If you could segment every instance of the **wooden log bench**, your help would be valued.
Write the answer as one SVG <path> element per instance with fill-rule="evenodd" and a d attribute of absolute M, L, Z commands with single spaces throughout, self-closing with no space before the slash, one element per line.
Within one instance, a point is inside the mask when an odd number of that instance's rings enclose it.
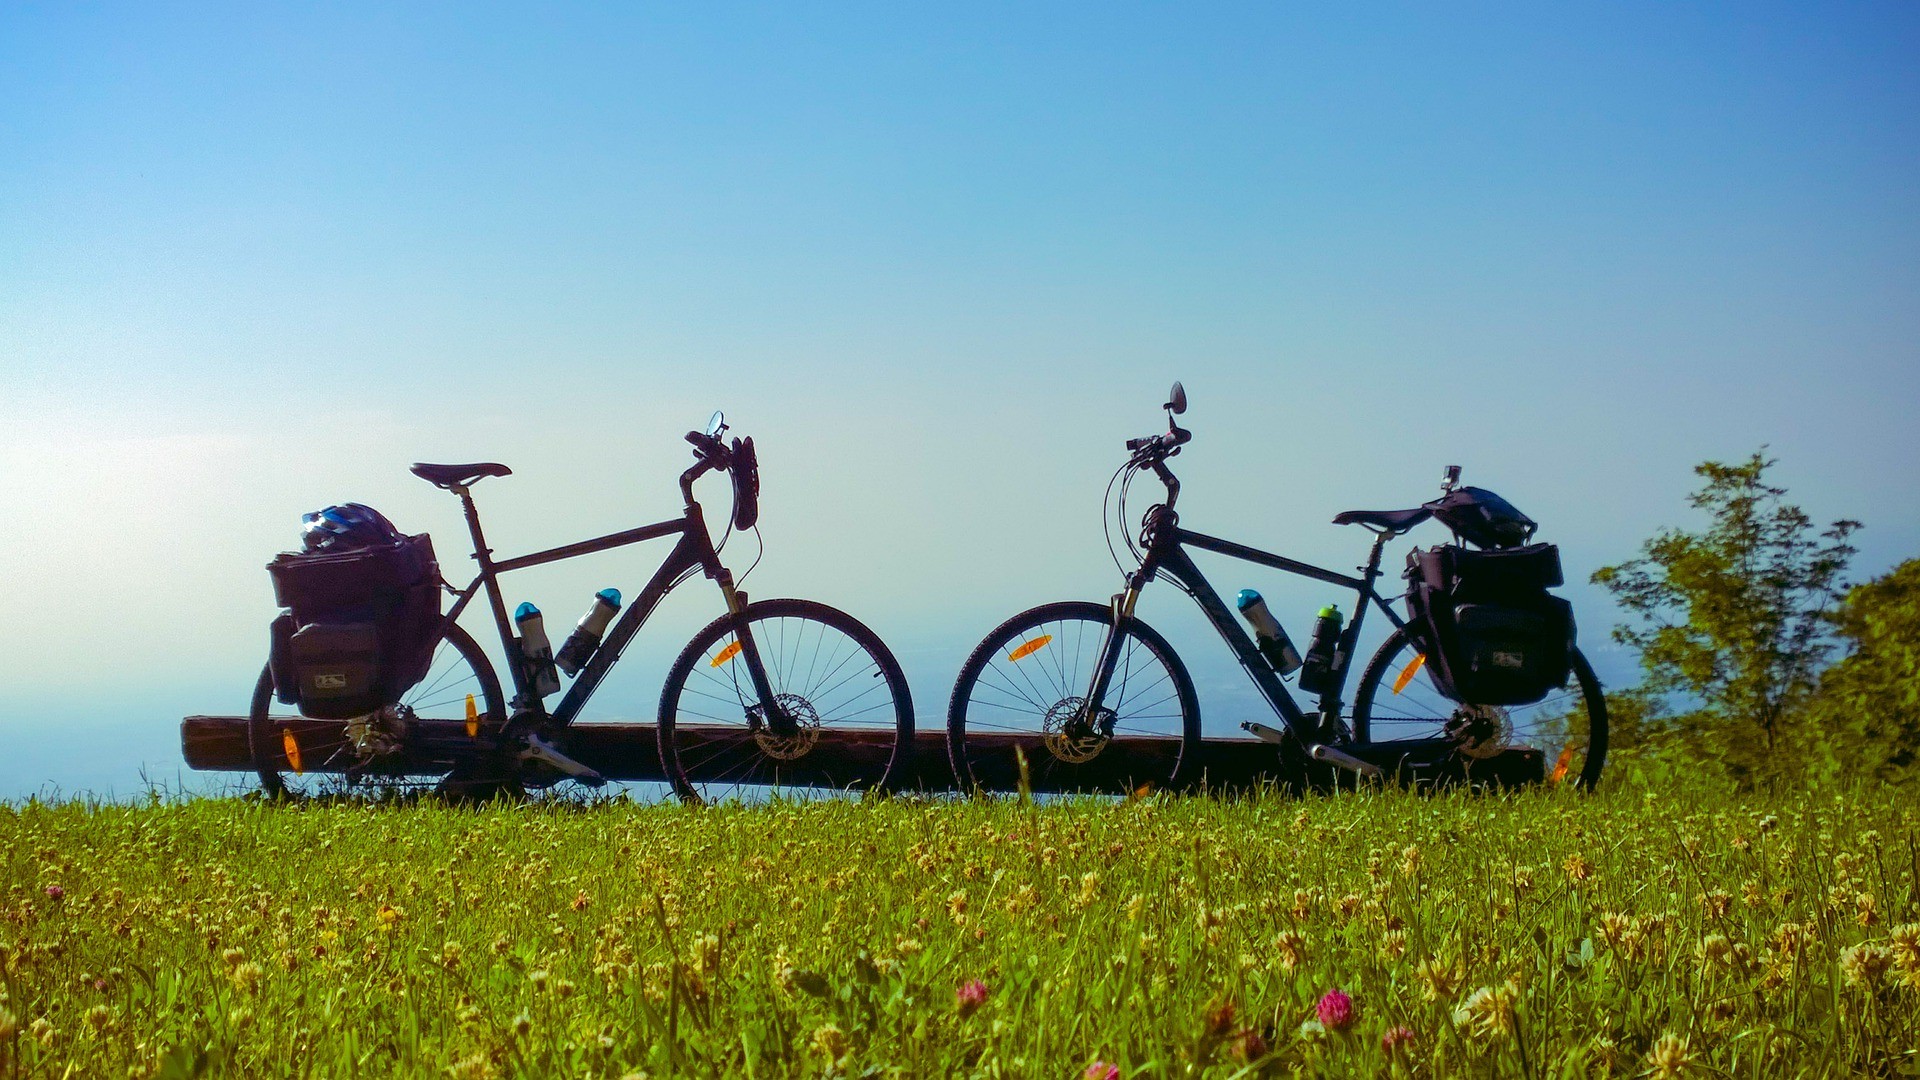
<path fill-rule="evenodd" d="M 1505 788 L 1540 783 L 1545 775 L 1545 763 L 1539 750 L 1518 747 L 1475 762 L 1455 758 L 1438 767 L 1418 760 L 1420 756 L 1388 744 L 1353 749 L 1353 753 L 1410 783 L 1443 786 L 1467 782 Z M 568 731 L 567 753 L 613 781 L 664 782 L 654 725 L 634 723 L 578 723 Z M 854 733 L 828 730 L 808 757 L 788 764 L 780 779 L 783 786 L 841 788 L 882 770 L 892 749 L 890 732 Z M 1237 791 L 1288 783 L 1275 747 L 1253 739 L 1202 739 L 1195 772 L 1209 790 Z M 187 766 L 200 771 L 252 771 L 244 716 L 193 716 L 182 719 L 182 750 Z M 1166 775 L 1176 750 L 1176 739 L 1128 738 L 1074 775 L 1074 789 L 1123 793 L 1137 789 L 1134 778 L 1117 768 L 1101 769 L 1102 760 L 1144 775 Z M 916 731 L 913 754 L 894 784 L 900 790 L 933 792 L 954 790 L 954 782 L 943 729 Z M 980 747 L 976 775 L 983 788 L 1016 791 L 1021 783 L 1011 735 L 969 736 L 969 747 Z M 698 757 L 698 740 L 737 738 L 737 729 L 682 727 L 684 760 Z M 299 720 L 295 735 L 314 744 L 338 740 L 339 722 Z M 1029 772 L 1030 791 L 1060 793 L 1064 787 L 1041 768 Z M 450 739 L 462 728 L 461 722 L 429 720 L 433 736 Z M 430 765 L 395 764 L 394 772 L 432 772 Z"/>

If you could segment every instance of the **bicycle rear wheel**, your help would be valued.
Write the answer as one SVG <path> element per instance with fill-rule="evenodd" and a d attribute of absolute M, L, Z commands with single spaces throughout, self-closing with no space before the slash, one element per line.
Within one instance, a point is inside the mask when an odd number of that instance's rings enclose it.
<path fill-rule="evenodd" d="M 1099 716 L 1083 731 L 1081 715 L 1112 620 L 1110 609 L 1093 603 L 1063 602 L 1036 607 L 1011 618 L 987 636 L 963 665 L 948 707 L 948 747 L 956 781 L 963 791 L 977 788 L 1010 790 L 1021 781 L 1022 764 L 1032 790 L 1132 792 L 1148 787 L 1184 784 L 1200 740 L 1198 699 L 1187 671 L 1166 640 L 1144 623 L 1131 619 Z"/>
<path fill-rule="evenodd" d="M 367 798 L 404 794 L 437 781 L 460 761 L 458 733 L 464 728 L 470 702 L 480 731 L 497 733 L 507 720 L 505 702 L 497 677 L 479 645 L 457 625 L 451 625 L 436 647 L 427 676 L 414 686 L 379 724 L 308 718 L 276 701 L 271 666 L 263 670 L 254 690 L 247 725 L 249 752 L 263 792 L 274 798 L 299 798 L 335 794 Z M 423 739 L 421 728 L 431 728 L 437 737 Z M 438 749 L 421 752 L 423 742 Z"/>
<path fill-rule="evenodd" d="M 773 716 L 757 694 L 733 614 L 721 616 L 698 633 L 677 658 L 663 688 L 657 729 L 662 767 L 675 792 L 692 804 L 740 799 L 752 788 L 780 785 L 842 789 L 883 788 L 903 770 L 912 748 L 914 727 L 910 694 L 900 666 L 877 635 L 849 615 L 823 604 L 795 598 L 752 603 L 744 610 L 745 631 L 761 661 L 776 702 Z"/>
<path fill-rule="evenodd" d="M 1607 746 L 1607 718 L 1604 694 L 1586 659 L 1576 650 L 1572 658 L 1572 679 L 1537 702 L 1523 705 L 1493 706 L 1465 704 L 1444 696 L 1429 677 L 1418 647 L 1404 629 L 1398 629 L 1382 644 L 1363 673 L 1354 699 L 1352 723 L 1355 740 L 1361 744 L 1421 740 L 1454 741 L 1456 751 L 1468 757 L 1486 758 L 1507 748 L 1534 748 L 1542 753 L 1547 782 L 1590 789 L 1597 783 L 1604 765 Z"/>

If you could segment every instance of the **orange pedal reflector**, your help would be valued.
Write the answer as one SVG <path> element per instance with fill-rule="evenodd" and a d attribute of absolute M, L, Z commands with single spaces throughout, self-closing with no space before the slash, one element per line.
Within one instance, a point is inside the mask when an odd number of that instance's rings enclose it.
<path fill-rule="evenodd" d="M 1392 686 L 1392 692 L 1396 695 L 1400 695 L 1424 665 L 1426 658 L 1423 653 L 1416 653 L 1415 658 L 1406 665 L 1396 678 Z"/>
<path fill-rule="evenodd" d="M 476 738 L 479 731 L 479 720 L 475 695 L 467 694 L 465 705 L 465 726 L 467 735 L 471 738 Z"/>
<path fill-rule="evenodd" d="M 1550 781 L 1554 783 L 1562 782 L 1569 770 L 1571 760 L 1574 753 L 1574 747 L 1570 745 L 1563 749 L 1550 776 Z"/>
<path fill-rule="evenodd" d="M 299 745 L 291 729 L 283 729 L 283 747 L 286 759 L 295 773 L 304 773 L 302 757 Z"/>
<path fill-rule="evenodd" d="M 717 668 L 735 658 L 742 651 L 743 645 L 737 640 L 728 645 L 710 662 L 710 666 Z"/>
<path fill-rule="evenodd" d="M 1009 661 L 1018 661 L 1036 652 L 1051 642 L 1053 635 L 1043 635 L 1024 643 L 1012 650 L 1008 656 Z"/>

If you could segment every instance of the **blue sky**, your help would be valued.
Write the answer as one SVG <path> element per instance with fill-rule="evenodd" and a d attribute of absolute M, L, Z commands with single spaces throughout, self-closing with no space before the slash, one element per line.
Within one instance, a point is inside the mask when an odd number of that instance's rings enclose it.
<path fill-rule="evenodd" d="M 719 405 L 762 444 L 768 555 L 750 588 L 836 602 L 875 625 L 903 657 L 927 726 L 969 645 L 1005 614 L 1046 599 L 1105 596 L 1118 580 L 1099 537 L 1100 493 L 1125 437 L 1151 429 L 1167 381 L 1187 381 L 1197 442 L 1181 460 L 1191 525 L 1341 567 L 1360 557 L 1360 539 L 1326 523 L 1338 509 L 1413 505 L 1452 461 L 1541 520 L 1576 576 L 1626 557 L 1658 526 L 1685 524 L 1692 463 L 1770 448 L 1794 497 L 1818 518 L 1860 517 L 1863 575 L 1920 552 L 1920 427 L 1909 420 L 1920 377 L 1920 10 L 1905 4 L 1743 5 L 1112 5 L 509 6 L 13 5 L 0 15 L 0 483 L 0 576 L 19 635 L 0 671 L 0 726 L 58 723 L 104 748 L 98 769 L 44 754 L 0 765 L 0 792 L 126 783 L 140 763 L 167 772 L 179 712 L 236 710 L 265 645 L 266 558 L 293 541 L 299 512 L 356 497 L 440 538 L 445 562 L 460 563 L 452 502 L 404 474 L 411 460 L 505 460 L 518 474 L 481 488 L 489 529 L 505 551 L 536 547 L 673 515 L 681 433 Z M 1182 647 L 1220 724 L 1253 700 L 1180 596 L 1142 609 Z M 687 593 L 650 630 L 607 708 L 645 713 L 665 663 L 715 603 Z M 569 619 L 597 587 L 637 588 L 650 566 L 617 560 L 529 575 L 517 594 Z M 1221 565 L 1216 585 L 1260 587 L 1297 632 L 1330 596 Z M 1575 589 L 1588 648 L 1600 652 L 1611 616 L 1596 593 Z M 1600 669 L 1630 679 L 1631 658 L 1611 654 Z"/>

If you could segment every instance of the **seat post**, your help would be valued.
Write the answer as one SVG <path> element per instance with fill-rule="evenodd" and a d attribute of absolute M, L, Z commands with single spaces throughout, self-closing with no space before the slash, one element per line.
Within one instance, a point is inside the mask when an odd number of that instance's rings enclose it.
<path fill-rule="evenodd" d="M 459 496 L 474 547 L 473 559 L 478 563 L 491 611 L 503 645 L 507 647 L 510 660 L 514 660 L 512 645 L 515 636 L 495 574 L 490 550 L 485 541 L 476 506 L 466 485 L 449 485 L 449 489 Z M 522 666 L 516 661 L 510 665 L 517 691 L 525 688 Z"/>

